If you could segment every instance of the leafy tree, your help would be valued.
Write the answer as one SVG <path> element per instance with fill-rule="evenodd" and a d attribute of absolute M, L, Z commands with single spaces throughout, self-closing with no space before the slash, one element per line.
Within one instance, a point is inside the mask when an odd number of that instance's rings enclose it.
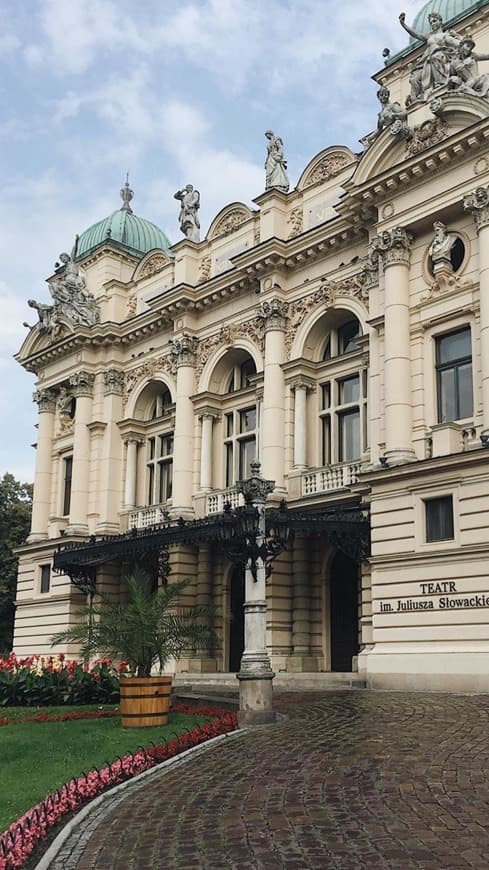
<path fill-rule="evenodd" d="M 29 533 L 32 507 L 32 484 L 18 482 L 13 475 L 6 472 L 0 480 L 0 653 L 7 652 L 12 648 L 14 613 L 14 603 L 16 592 L 17 566 L 18 558 L 13 551 L 24 542 Z"/>

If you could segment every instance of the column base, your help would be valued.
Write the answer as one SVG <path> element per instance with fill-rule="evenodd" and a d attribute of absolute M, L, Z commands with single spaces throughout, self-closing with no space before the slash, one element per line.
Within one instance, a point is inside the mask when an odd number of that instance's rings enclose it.
<path fill-rule="evenodd" d="M 413 449 L 400 449 L 398 450 L 386 450 L 384 455 L 388 465 L 394 466 L 412 463 L 417 459 L 416 455 Z"/>
<path fill-rule="evenodd" d="M 43 541 L 48 540 L 48 536 L 47 532 L 45 533 L 39 533 L 33 532 L 27 537 L 26 542 L 28 544 L 38 543 Z"/>
<path fill-rule="evenodd" d="M 65 534 L 67 536 L 76 535 L 80 535 L 87 536 L 89 532 L 88 525 L 81 523 L 79 524 L 70 524 L 66 527 Z"/>
<path fill-rule="evenodd" d="M 277 717 L 272 708 L 273 690 L 272 682 L 275 675 L 271 670 L 268 674 L 258 675 L 253 675 L 241 672 L 236 675 L 239 682 L 239 703 L 238 722 L 240 726 L 247 725 L 262 725 L 275 723 Z"/>
<path fill-rule="evenodd" d="M 295 654 L 286 658 L 286 671 L 292 673 L 314 673 L 318 671 L 318 667 L 317 658 L 311 656 L 300 654 Z"/>

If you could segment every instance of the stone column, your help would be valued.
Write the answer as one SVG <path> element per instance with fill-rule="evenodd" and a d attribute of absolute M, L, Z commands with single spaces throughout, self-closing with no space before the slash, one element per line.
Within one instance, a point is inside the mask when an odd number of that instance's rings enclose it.
<path fill-rule="evenodd" d="M 50 509 L 52 469 L 52 454 L 56 398 L 55 392 L 50 389 L 39 389 L 33 395 L 33 400 L 38 403 L 39 411 L 39 418 L 34 487 L 31 527 L 28 543 L 32 543 L 47 538 Z"/>
<path fill-rule="evenodd" d="M 73 461 L 71 495 L 69 522 L 66 532 L 68 534 L 88 534 L 88 524 L 87 515 L 88 507 L 90 452 L 90 432 L 88 426 L 91 420 L 92 402 L 94 375 L 84 370 L 70 377 L 69 382 L 71 392 L 76 401 L 73 444 Z"/>
<path fill-rule="evenodd" d="M 301 470 L 307 468 L 307 392 L 315 389 L 315 385 L 310 381 L 304 378 L 300 377 L 294 380 L 291 384 L 291 388 L 295 395 L 294 418 L 294 469 Z"/>
<path fill-rule="evenodd" d="M 263 473 L 266 478 L 274 479 L 277 490 L 284 491 L 285 428 L 285 387 L 284 374 L 281 367 L 285 359 L 285 334 L 288 304 L 277 298 L 261 303 L 258 315 L 264 321 L 265 329 L 264 392 L 262 411 L 262 444 L 261 453 L 263 464 Z"/>
<path fill-rule="evenodd" d="M 180 339 L 171 340 L 170 344 L 172 349 L 171 355 L 177 369 L 175 427 L 174 439 L 172 515 L 190 518 L 193 514 L 193 445 L 194 423 L 194 408 L 191 398 L 194 392 L 194 384 L 197 342 L 196 338 L 183 334 Z"/>
<path fill-rule="evenodd" d="M 125 436 L 125 440 L 127 445 L 126 462 L 125 490 L 124 499 L 124 510 L 131 510 L 136 507 L 137 495 L 137 464 L 138 450 L 141 440 L 138 436 L 131 434 Z"/>
<path fill-rule="evenodd" d="M 415 459 L 412 436 L 412 400 L 409 295 L 409 268 L 412 237 L 403 227 L 397 227 L 390 231 L 383 232 L 374 243 L 384 262 L 385 290 L 385 347 L 384 370 L 385 414 L 385 435 L 386 447 L 385 454 L 390 464 L 401 464 Z"/>
<path fill-rule="evenodd" d="M 482 393 L 482 408 L 483 430 L 489 430 L 489 187 L 480 187 L 464 198 L 464 210 L 472 212 L 477 227 L 479 242 L 480 321 L 480 350 Z"/>
<path fill-rule="evenodd" d="M 315 672 L 317 668 L 317 659 L 310 655 L 311 629 L 311 602 L 310 587 L 309 552 L 307 539 L 302 536 L 297 538 L 294 543 L 293 570 L 293 601 L 292 624 L 292 637 L 293 655 L 287 658 L 287 670 L 293 672 Z"/>
<path fill-rule="evenodd" d="M 195 601 L 196 607 L 211 607 L 212 591 L 212 553 L 210 544 L 200 543 L 198 553 L 198 564 L 197 583 Z M 209 673 L 216 672 L 217 668 L 217 660 L 213 655 L 211 650 L 205 650 L 193 655 L 189 664 L 189 670 L 200 673 Z"/>
<path fill-rule="evenodd" d="M 124 382 L 124 373 L 116 369 L 109 369 L 104 372 L 104 418 L 105 426 L 99 461 L 99 467 L 100 491 L 98 495 L 98 503 L 99 519 L 96 530 L 100 534 L 107 534 L 116 533 L 120 530 L 119 513 L 121 506 L 122 438 L 117 424 L 122 416 L 122 398 Z"/>
<path fill-rule="evenodd" d="M 203 411 L 200 416 L 202 424 L 201 456 L 200 479 L 200 489 L 203 491 L 208 491 L 212 488 L 213 466 L 213 428 L 214 420 L 217 419 L 217 415 L 210 411 Z"/>
<path fill-rule="evenodd" d="M 239 711 L 238 718 L 241 725 L 267 724 L 275 721 L 272 703 L 273 688 L 272 683 L 274 676 L 266 646 L 266 627 L 267 615 L 266 592 L 266 567 L 263 558 L 252 556 L 248 561 L 245 571 L 245 599 L 244 610 L 245 632 L 245 647 L 237 677 L 239 681 Z M 275 489 L 274 481 L 264 480 L 260 475 L 260 463 L 252 462 L 252 478 L 238 483 L 238 487 L 248 505 L 253 505 L 258 513 L 258 533 L 256 539 L 257 548 L 264 544 L 266 532 L 265 517 L 265 504 L 267 495 Z"/>

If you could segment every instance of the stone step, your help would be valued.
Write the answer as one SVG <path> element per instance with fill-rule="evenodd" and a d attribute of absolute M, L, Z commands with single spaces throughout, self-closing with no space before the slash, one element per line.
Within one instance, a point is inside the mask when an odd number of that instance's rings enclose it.
<path fill-rule="evenodd" d="M 360 674 L 351 672 L 343 673 L 336 672 L 306 673 L 294 673 L 278 672 L 275 677 L 273 684 L 276 691 L 323 691 L 342 688 L 361 689 L 366 687 L 366 681 Z M 217 690 L 227 692 L 238 692 L 238 682 L 235 673 L 179 673 L 174 676 L 173 686 L 179 689 L 183 688 L 190 692 L 200 692 L 210 688 L 213 693 Z"/>

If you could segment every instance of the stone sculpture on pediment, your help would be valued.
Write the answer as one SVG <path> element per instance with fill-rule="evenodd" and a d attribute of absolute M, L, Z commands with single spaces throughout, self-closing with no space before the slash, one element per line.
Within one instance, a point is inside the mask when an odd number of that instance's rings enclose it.
<path fill-rule="evenodd" d="M 412 133 L 407 122 L 407 114 L 406 110 L 402 108 L 399 102 L 390 100 L 390 92 L 387 87 L 383 86 L 377 91 L 377 97 L 381 105 L 380 111 L 378 115 L 377 131 L 369 138 L 370 142 L 375 140 L 384 130 L 389 129 L 391 135 L 407 139 L 412 137 Z"/>
<path fill-rule="evenodd" d="M 265 191 L 276 189 L 284 193 L 288 192 L 290 185 L 287 170 L 287 163 L 285 159 L 283 140 L 275 135 L 272 130 L 267 130 L 265 135 L 268 140 L 267 151 L 267 157 L 265 163 L 266 178 Z"/>
<path fill-rule="evenodd" d="M 442 17 L 437 13 L 433 12 L 429 14 L 428 19 L 431 29 L 429 33 L 418 33 L 406 24 L 406 16 L 404 12 L 399 17 L 401 25 L 411 37 L 424 43 L 425 49 L 412 68 L 410 77 L 411 93 L 408 99 L 410 104 L 427 100 L 431 93 L 440 87 L 446 87 L 449 79 L 452 59 L 456 56 L 461 39 L 460 35 L 450 30 L 444 30 Z"/>
<path fill-rule="evenodd" d="M 93 295 L 86 290 L 86 281 L 84 273 L 80 266 L 76 261 L 77 237 L 71 255 L 63 252 L 60 256 L 61 266 L 57 269 L 55 275 L 49 282 L 49 287 L 53 300 L 53 305 L 38 303 L 34 300 L 29 300 L 28 305 L 38 311 L 40 332 L 49 334 L 52 339 L 56 338 L 64 327 L 73 328 L 80 326 L 90 327 L 99 322 L 100 318 L 99 306 Z"/>
<path fill-rule="evenodd" d="M 478 61 L 489 60 L 489 55 L 485 54 L 477 54 L 472 50 L 476 47 L 473 39 L 469 37 L 465 37 L 460 41 L 456 55 L 451 59 L 448 84 L 449 88 L 456 90 L 459 92 L 488 99 L 489 92 L 489 74 L 480 74 L 478 66 Z"/>

